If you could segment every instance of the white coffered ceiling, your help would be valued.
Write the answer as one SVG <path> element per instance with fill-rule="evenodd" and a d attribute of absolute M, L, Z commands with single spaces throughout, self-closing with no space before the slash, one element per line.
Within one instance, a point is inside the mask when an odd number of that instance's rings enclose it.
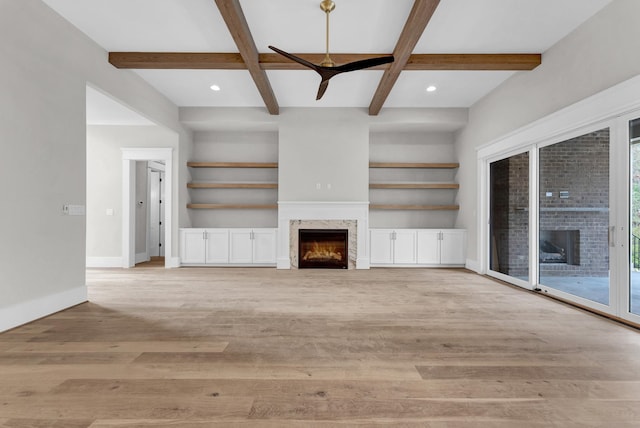
<path fill-rule="evenodd" d="M 543 53 L 612 0 L 442 0 L 413 51 L 414 54 L 441 53 Z M 51 7 L 107 51 L 134 52 L 202 52 L 235 53 L 239 51 L 214 0 L 43 0 Z M 251 34 L 260 53 L 272 53 L 266 46 L 273 45 L 292 53 L 320 53 L 324 51 L 325 19 L 318 0 L 239 0 Z M 331 53 L 391 54 L 413 5 L 414 0 L 336 0 L 336 9 L 331 15 Z M 133 70 L 179 106 L 244 107 L 264 107 L 264 103 L 248 70 L 148 70 Z M 528 71 L 403 71 L 384 104 L 384 108 L 405 107 L 469 107 L 513 74 Z M 382 70 L 365 70 L 342 74 L 333 78 L 323 99 L 315 101 L 319 78 L 312 70 L 266 70 L 267 75 L 279 107 L 368 107 L 383 74 Z M 431 94 L 424 91 L 427 85 L 436 85 L 439 89 Z M 208 88 L 214 83 L 222 89 L 217 93 Z"/>

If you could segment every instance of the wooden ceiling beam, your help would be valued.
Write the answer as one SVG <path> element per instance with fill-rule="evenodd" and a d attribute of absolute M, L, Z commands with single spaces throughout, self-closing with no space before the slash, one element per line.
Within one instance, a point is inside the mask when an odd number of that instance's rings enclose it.
<path fill-rule="evenodd" d="M 415 0 L 414 4 L 393 52 L 394 61 L 384 73 L 375 94 L 369 107 L 369 114 L 374 116 L 378 114 L 392 89 L 400 74 L 404 69 L 416 45 L 424 31 L 428 23 L 439 4 L 440 0 Z"/>
<path fill-rule="evenodd" d="M 194 53 L 160 52 L 109 52 L 109 62 L 117 68 L 132 69 L 209 69 L 246 70 L 247 68 L 243 59 L 239 53 Z"/>
<path fill-rule="evenodd" d="M 403 70 L 482 70 L 527 71 L 532 70 L 541 64 L 541 54 L 411 54 Z"/>
<path fill-rule="evenodd" d="M 259 54 L 240 4 L 238 0 L 215 0 L 217 6 L 239 50 L 239 52 L 247 68 L 257 87 L 270 114 L 275 115 L 279 114 L 279 108 L 278 103 L 266 73 L 260 66 L 259 61 Z"/>
<path fill-rule="evenodd" d="M 185 53 L 163 52 L 109 52 L 109 62 L 117 68 L 146 69 L 208 69 L 231 70 L 245 70 L 248 69 L 239 53 Z M 531 70 L 541 64 L 541 54 L 411 54 L 403 70 L 421 71 L 428 70 Z M 259 65 L 264 70 L 309 70 L 305 67 L 278 54 L 265 53 L 259 55 Z M 388 55 L 389 54 L 331 54 L 337 64 L 341 64 Z M 320 63 L 325 54 L 296 54 L 295 55 L 315 63 Z M 385 64 L 380 66 L 363 70 L 387 70 L 391 64 Z"/>

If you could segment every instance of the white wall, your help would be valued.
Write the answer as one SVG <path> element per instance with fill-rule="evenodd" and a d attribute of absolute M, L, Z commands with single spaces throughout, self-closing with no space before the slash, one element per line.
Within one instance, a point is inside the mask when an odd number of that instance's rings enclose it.
<path fill-rule="evenodd" d="M 0 116 L 0 179 L 3 184 L 0 193 L 3 208 L 0 212 L 0 235 L 3 244 L 0 248 L 0 331 L 4 330 L 86 300 L 85 273 L 85 216 L 62 216 L 62 204 L 86 205 L 86 153 L 85 88 L 88 83 L 112 94 L 146 117 L 179 133 L 181 146 L 188 148 L 190 136 L 179 125 L 177 108 L 133 73 L 116 69 L 107 63 L 107 53 L 38 0 L 0 0 Z"/>
<path fill-rule="evenodd" d="M 637 19 L 640 14 L 640 2 L 636 0 L 614 0 L 610 5 L 543 54 L 541 66 L 530 72 L 518 73 L 472 107 L 469 112 L 469 123 L 456 137 L 456 150 L 460 165 L 459 180 L 460 184 L 459 197 L 461 208 L 456 226 L 468 229 L 468 259 L 473 263 L 477 261 L 477 202 L 478 186 L 476 149 L 502 136 L 589 96 L 630 78 L 640 73 L 640 61 L 637 54 L 640 50 L 640 28 L 637 24 Z"/>
<path fill-rule="evenodd" d="M 282 112 L 279 131 L 279 201 L 368 201 L 369 126 L 366 112 L 358 109 L 293 109 Z"/>
<path fill-rule="evenodd" d="M 131 147 L 174 147 L 174 163 L 178 161 L 175 152 L 178 145 L 175 133 L 157 126 L 130 126 L 92 125 L 87 127 L 87 248 L 86 253 L 89 266 L 109 265 L 106 261 L 100 263 L 100 259 L 115 259 L 113 266 L 122 266 L 122 174 L 122 148 Z M 174 228 L 173 242 L 178 243 L 177 228 Z M 106 214 L 107 209 L 114 209 L 114 215 L 110 216 Z M 176 182 L 178 172 L 174 169 L 174 183 Z M 174 203 L 174 216 L 177 211 Z M 141 161 L 136 164 L 146 164 Z"/>

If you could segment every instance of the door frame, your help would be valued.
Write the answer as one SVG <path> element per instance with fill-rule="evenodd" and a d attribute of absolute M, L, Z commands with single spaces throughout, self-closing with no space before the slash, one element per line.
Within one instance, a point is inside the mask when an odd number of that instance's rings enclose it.
<path fill-rule="evenodd" d="M 486 199 L 482 213 L 481 218 L 487 220 L 482 222 L 484 227 L 483 233 L 485 246 L 483 261 L 485 268 L 487 274 L 496 278 L 529 290 L 533 290 L 534 286 L 538 282 L 536 259 L 537 261 L 537 227 L 534 226 L 537 216 L 537 190 L 538 186 L 536 173 L 537 167 L 537 150 L 533 147 L 524 147 L 493 157 L 486 159 L 484 163 L 485 176 L 482 182 Z M 491 188 L 491 164 L 527 152 L 529 161 L 529 203 L 528 210 L 529 214 L 528 218 L 529 224 L 529 249 L 528 253 L 529 263 L 529 280 L 527 281 L 513 277 L 491 269 L 490 263 L 491 245 L 491 206 L 490 201 L 492 189 Z"/>
<path fill-rule="evenodd" d="M 618 118 L 619 124 L 617 128 L 619 132 L 619 138 L 625 142 L 625 150 L 620 150 L 619 157 L 619 163 L 624 173 L 624 183 L 620 185 L 617 194 L 621 207 L 617 220 L 621 226 L 617 232 L 617 249 L 619 252 L 618 263 L 616 267 L 618 275 L 618 281 L 627 286 L 626 290 L 620 289 L 618 294 L 613 297 L 617 299 L 619 309 L 619 317 L 632 322 L 636 324 L 640 324 L 640 314 L 633 314 L 629 308 L 630 304 L 631 278 L 630 279 L 631 265 L 631 244 L 630 240 L 631 230 L 631 218 L 632 198 L 630 144 L 629 121 L 640 118 L 640 108 L 622 115 Z"/>
<path fill-rule="evenodd" d="M 621 147 L 618 129 L 620 124 L 616 118 L 606 119 L 573 130 L 536 144 L 535 148 L 538 158 L 540 149 L 564 142 L 605 128 L 609 130 L 609 214 L 608 227 L 617 236 L 623 224 L 618 222 L 619 214 L 623 210 L 619 203 L 618 190 L 621 184 L 620 174 L 615 172 L 624 170 L 617 161 Z M 535 217 L 536 239 L 535 265 L 537 281 L 535 285 L 540 292 L 585 306 L 604 313 L 615 315 L 619 312 L 616 292 L 619 288 L 619 273 L 618 269 L 620 256 L 618 248 L 621 242 L 609 239 L 609 304 L 607 305 L 587 299 L 577 295 L 568 293 L 540 283 L 540 278 L 538 258 L 539 244 L 539 225 L 540 219 L 538 193 L 536 191 L 536 204 Z M 535 171 L 537 184 L 539 179 L 539 159 Z"/>
<path fill-rule="evenodd" d="M 173 187 L 173 148 L 122 148 L 123 191 L 122 210 L 122 268 L 129 268 L 135 266 L 135 185 L 136 181 L 135 172 L 135 161 L 165 161 L 165 199 L 166 203 L 164 219 L 165 227 L 165 268 L 171 267 L 172 243 L 173 232 L 172 223 L 172 217 L 173 205 L 172 201 Z"/>

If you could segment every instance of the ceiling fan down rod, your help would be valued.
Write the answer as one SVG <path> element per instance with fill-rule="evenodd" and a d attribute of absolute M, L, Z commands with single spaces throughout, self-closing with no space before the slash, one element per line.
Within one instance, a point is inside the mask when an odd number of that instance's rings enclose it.
<path fill-rule="evenodd" d="M 330 12 L 335 9 L 335 3 L 331 0 L 323 0 L 320 4 L 320 8 L 325 12 L 326 16 L 326 50 L 325 57 L 320 65 L 326 67 L 334 67 L 335 65 L 334 61 L 332 61 L 329 55 L 329 18 Z"/>

